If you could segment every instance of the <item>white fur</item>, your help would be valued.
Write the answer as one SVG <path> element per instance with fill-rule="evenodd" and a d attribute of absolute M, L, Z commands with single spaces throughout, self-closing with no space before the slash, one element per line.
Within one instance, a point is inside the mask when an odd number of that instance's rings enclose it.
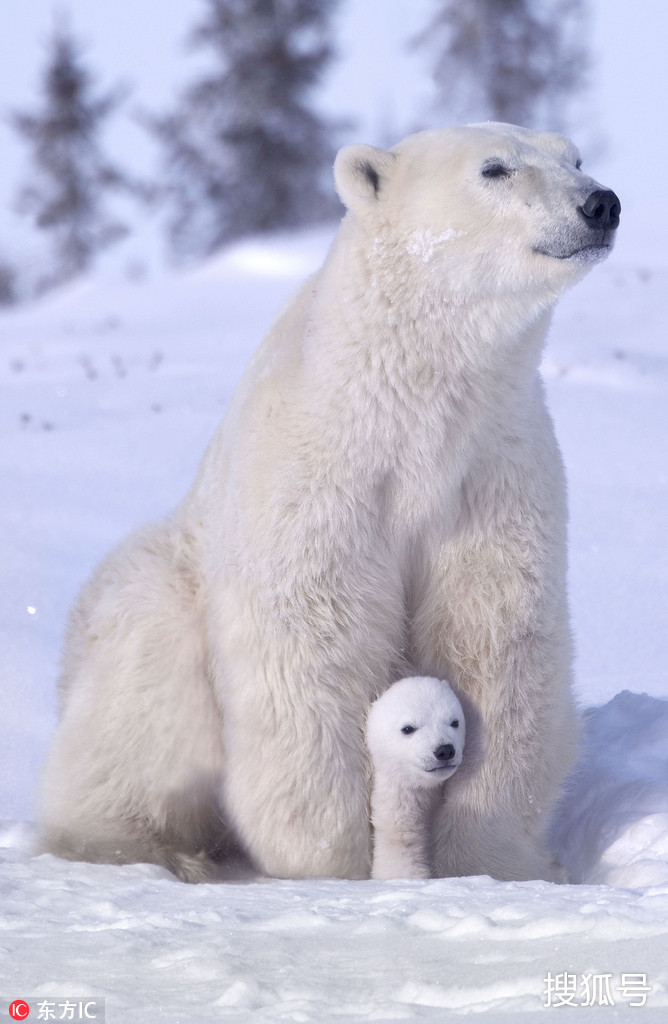
<path fill-rule="evenodd" d="M 447 682 L 428 677 L 418 677 L 399 680 L 373 703 L 367 720 L 366 741 L 372 758 L 373 774 L 371 817 L 374 835 L 372 869 L 372 877 L 376 879 L 401 878 L 427 878 L 431 876 L 431 843 L 434 814 L 439 802 L 441 786 L 461 765 L 465 738 L 465 721 L 460 703 Z"/>
<path fill-rule="evenodd" d="M 436 874 L 487 873 L 506 880 L 553 876 L 542 840 L 543 825 L 576 751 L 565 578 L 565 499 L 562 467 L 537 370 L 552 305 L 588 269 L 584 259 L 564 257 L 587 230 L 576 209 L 596 183 L 575 169 L 576 151 L 565 139 L 502 124 L 421 133 L 388 151 L 348 146 L 338 156 L 334 176 L 348 211 L 322 269 L 304 284 L 257 352 L 209 449 L 190 494 L 169 521 L 137 533 L 108 558 L 84 590 L 70 620 L 61 682 L 62 717 L 47 766 L 41 816 L 42 847 L 73 858 L 164 862 L 185 878 L 213 877 L 237 840 L 259 869 L 274 876 L 370 876 L 369 776 L 363 726 L 368 704 L 400 676 L 422 674 L 451 679 L 464 708 L 469 736 L 466 763 L 448 784 L 447 811 L 435 825 Z M 513 163 L 508 179 L 485 179 L 480 168 L 491 156 Z"/>

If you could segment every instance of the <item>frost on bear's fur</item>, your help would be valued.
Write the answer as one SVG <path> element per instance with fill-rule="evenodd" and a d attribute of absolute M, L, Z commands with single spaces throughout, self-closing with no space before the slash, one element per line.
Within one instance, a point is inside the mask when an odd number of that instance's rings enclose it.
<path fill-rule="evenodd" d="M 276 876 L 368 877 L 371 869 L 370 778 L 363 723 L 370 702 L 402 676 L 427 675 L 450 680 L 467 716 L 467 757 L 444 790 L 443 806 L 435 811 L 433 865 L 437 875 L 486 873 L 505 880 L 555 877 L 542 833 L 562 780 L 574 759 L 577 736 L 570 691 L 570 643 L 566 602 L 565 501 L 562 467 L 537 370 L 549 317 L 557 296 L 610 251 L 620 211 L 617 198 L 580 170 L 577 151 L 567 140 L 502 124 L 421 132 L 386 152 L 369 146 L 345 147 L 337 157 L 334 179 L 348 211 L 321 270 L 308 280 L 281 314 L 249 366 L 187 497 L 171 519 L 136 533 L 107 558 L 84 589 L 70 618 L 61 679 L 62 716 L 46 768 L 41 814 L 42 848 L 76 859 L 159 862 L 188 879 L 218 877 L 240 849 L 259 871 Z"/>
<path fill-rule="evenodd" d="M 428 878 L 431 874 L 433 817 L 441 796 L 440 788 L 454 773 L 461 764 L 465 737 L 465 721 L 460 702 L 447 682 L 429 677 L 405 678 L 395 683 L 374 702 L 367 718 L 366 739 L 372 762 L 371 818 L 373 830 L 372 878 Z"/>

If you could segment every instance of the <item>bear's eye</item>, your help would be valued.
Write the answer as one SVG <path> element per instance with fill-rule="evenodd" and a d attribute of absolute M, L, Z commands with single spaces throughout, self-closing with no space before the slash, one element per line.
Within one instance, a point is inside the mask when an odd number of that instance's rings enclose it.
<path fill-rule="evenodd" d="M 491 160 L 483 166 L 481 174 L 485 178 L 505 178 L 510 177 L 511 171 L 501 160 Z"/>
<path fill-rule="evenodd" d="M 458 728 L 460 723 L 459 724 L 459 720 L 456 720 L 456 719 L 451 722 L 451 727 L 454 728 Z"/>
<path fill-rule="evenodd" d="M 409 735 L 416 731 L 416 727 L 412 725 L 404 725 L 401 729 L 402 734 Z"/>
<path fill-rule="evenodd" d="M 579 158 L 576 162 L 575 167 L 577 170 L 581 170 L 582 164 L 582 160 L 580 159 Z"/>

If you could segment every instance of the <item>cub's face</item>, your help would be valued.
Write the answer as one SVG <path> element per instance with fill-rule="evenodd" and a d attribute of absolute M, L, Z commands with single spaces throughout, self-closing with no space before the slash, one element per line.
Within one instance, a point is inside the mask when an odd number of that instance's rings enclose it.
<path fill-rule="evenodd" d="M 543 287 L 554 293 L 576 280 L 593 264 L 606 257 L 612 249 L 621 209 L 618 197 L 584 172 L 577 149 L 563 136 L 538 133 L 514 125 L 488 124 L 418 133 L 387 152 L 364 146 L 346 147 L 338 156 L 335 172 L 341 198 L 382 244 L 393 246 L 397 263 L 418 268 L 423 278 L 441 282 L 452 291 L 485 296 Z"/>
<path fill-rule="evenodd" d="M 399 681 L 391 687 L 372 705 L 367 722 L 367 742 L 372 758 L 376 775 L 382 775 L 401 785 L 422 788 L 437 786 L 451 776 L 461 764 L 465 737 L 465 724 L 461 704 L 447 682 L 427 677 L 416 677 Z"/>

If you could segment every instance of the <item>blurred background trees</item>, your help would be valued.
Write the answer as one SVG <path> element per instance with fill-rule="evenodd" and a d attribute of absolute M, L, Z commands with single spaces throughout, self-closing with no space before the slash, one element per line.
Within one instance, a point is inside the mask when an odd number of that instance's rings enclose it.
<path fill-rule="evenodd" d="M 14 266 L 0 255 L 0 307 L 13 305 L 18 300 L 17 279 L 17 272 Z"/>
<path fill-rule="evenodd" d="M 434 53 L 434 76 L 438 92 L 437 106 L 448 122 L 489 120 L 513 123 L 541 130 L 568 131 L 570 106 L 585 85 L 589 65 L 586 27 L 587 5 L 585 0 L 436 0 L 434 17 L 416 42 Z"/>
<path fill-rule="evenodd" d="M 311 95 L 333 56 L 330 18 L 339 0 L 204 0 L 207 10 L 190 35 L 190 45 L 210 51 L 212 70 L 186 89 L 172 113 L 147 122 L 162 146 L 166 199 L 170 207 L 169 235 L 173 251 L 181 258 L 208 255 L 230 241 L 245 234 L 302 225 L 333 217 L 336 207 L 330 172 L 335 153 L 332 127 L 310 106 Z"/>
<path fill-rule="evenodd" d="M 298 227 L 338 217 L 340 208 L 333 189 L 331 169 L 338 142 L 352 140 L 349 122 L 333 122 L 317 108 L 325 76 L 333 64 L 336 17 L 347 5 L 334 0 L 192 0 L 193 24 L 186 41 L 197 59 L 197 72 L 166 113 L 133 115 L 152 139 L 155 162 L 150 181 L 141 184 L 104 153 L 107 125 L 121 117 L 127 96 L 118 89 L 100 93 L 66 21 L 61 17 L 50 39 L 41 79 L 41 98 L 36 110 L 16 112 L 10 120 L 30 154 L 27 175 L 19 194 L 18 208 L 33 221 L 48 250 L 44 270 L 26 286 L 24 272 L 11 264 L 8 249 L 0 261 L 0 304 L 7 304 L 88 271 L 100 254 L 125 236 L 131 223 L 146 226 L 149 220 L 141 208 L 128 206 L 128 198 L 152 200 L 172 253 L 180 261 L 204 258 L 234 240 L 253 233 Z M 569 131 L 572 115 L 587 79 L 588 0 L 432 0 L 432 16 L 420 35 L 412 40 L 413 52 L 432 64 L 436 97 L 435 111 L 416 111 L 411 122 L 389 124 L 386 110 L 376 133 L 395 140 L 419 126 L 489 119 L 515 122 L 540 129 Z M 384 72 L 389 82 L 393 67 L 388 65 L 375 85 L 382 89 Z M 366 128 L 364 141 L 385 144 Z"/>
<path fill-rule="evenodd" d="M 35 283 L 38 291 L 71 278 L 89 269 L 98 253 L 125 235 L 128 227 L 107 210 L 107 200 L 110 193 L 133 190 L 129 179 L 103 155 L 100 143 L 100 131 L 122 98 L 118 91 L 96 94 L 92 76 L 84 65 L 79 47 L 66 24 L 61 22 L 50 40 L 42 83 L 42 104 L 36 112 L 16 112 L 13 117 L 14 126 L 29 148 L 32 160 L 31 177 L 21 190 L 17 206 L 19 211 L 30 216 L 37 227 L 46 233 L 51 245 L 51 259 L 42 279 Z"/>

